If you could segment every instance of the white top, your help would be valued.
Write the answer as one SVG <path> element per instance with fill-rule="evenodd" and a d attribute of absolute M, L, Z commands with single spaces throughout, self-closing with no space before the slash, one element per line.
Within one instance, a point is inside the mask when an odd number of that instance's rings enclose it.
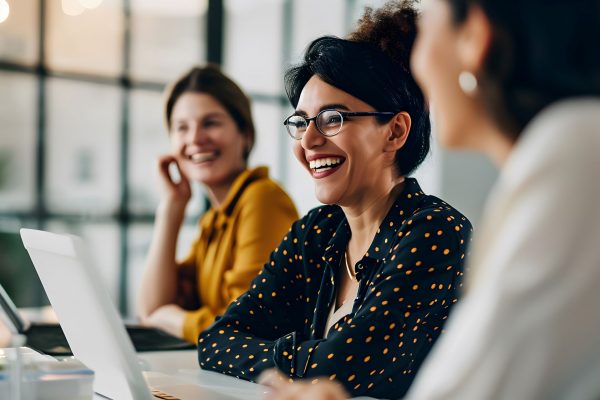
<path fill-rule="evenodd" d="M 328 333 L 331 327 L 341 320 L 345 316 L 351 313 L 353 305 L 358 293 L 358 284 L 353 286 L 350 293 L 349 292 L 347 296 L 348 298 L 336 311 L 335 308 L 337 302 L 333 302 L 331 306 L 327 321 L 325 328 L 324 336 L 328 338 Z M 337 291 L 336 294 L 337 297 Z"/>
<path fill-rule="evenodd" d="M 539 114 L 526 129 L 503 169 L 486 208 L 480 229 L 476 230 L 470 265 L 469 288 L 452 312 L 443 333 L 419 372 L 407 397 L 420 400 L 443 399 L 600 399 L 600 97 L 567 101 L 553 105 Z"/>

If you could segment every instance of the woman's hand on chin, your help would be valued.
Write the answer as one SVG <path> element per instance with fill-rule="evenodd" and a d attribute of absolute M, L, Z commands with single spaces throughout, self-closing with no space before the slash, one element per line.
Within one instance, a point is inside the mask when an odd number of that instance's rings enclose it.
<path fill-rule="evenodd" d="M 192 196 L 191 186 L 188 179 L 182 170 L 175 157 L 170 154 L 159 156 L 158 163 L 158 170 L 160 179 L 162 183 L 163 193 L 163 199 L 171 205 L 182 205 L 184 208 Z M 175 165 L 179 176 L 177 177 L 172 176 L 170 169 L 171 165 Z"/>

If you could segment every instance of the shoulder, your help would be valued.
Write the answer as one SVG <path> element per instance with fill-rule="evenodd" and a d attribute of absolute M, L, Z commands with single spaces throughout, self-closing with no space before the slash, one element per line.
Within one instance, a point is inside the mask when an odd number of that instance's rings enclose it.
<path fill-rule="evenodd" d="M 459 211 L 451 205 L 435 196 L 431 195 L 424 195 L 418 207 L 413 214 L 411 218 L 424 218 L 427 220 L 434 220 L 438 221 L 443 220 L 450 222 L 456 221 L 462 223 L 470 228 L 472 223 Z"/>
<path fill-rule="evenodd" d="M 251 204 L 256 205 L 261 205 L 265 207 L 272 207 L 275 205 L 282 204 L 295 208 L 290 197 L 280 185 L 268 177 L 263 177 L 250 182 L 245 188 L 241 194 L 239 200 L 239 204 L 242 206 Z"/>
<path fill-rule="evenodd" d="M 593 99 L 588 98 L 566 100 L 556 103 L 541 111 L 530 123 L 524 131 L 513 153 L 507 162 L 507 167 L 511 167 L 516 164 L 523 168 L 536 166 L 546 162 L 556 163 L 564 161 L 568 163 L 560 166 L 570 168 L 568 161 L 574 161 L 573 166 L 577 166 L 583 160 L 589 157 L 596 158 L 600 144 L 600 135 L 598 135 L 598 126 L 600 126 L 600 98 Z"/>
<path fill-rule="evenodd" d="M 464 240 L 470 237 L 472 230 L 472 224 L 463 214 L 451 205 L 435 196 L 429 195 L 424 195 L 421 199 L 417 207 L 414 211 L 403 223 L 412 231 L 422 232 L 423 237 L 436 236 L 449 236 L 458 240 Z"/>
<path fill-rule="evenodd" d="M 344 213 L 340 207 L 335 205 L 324 205 L 312 209 L 305 215 L 297 221 L 295 223 L 293 229 L 304 231 L 309 234 L 321 235 L 321 233 L 332 232 L 338 227 L 340 223 L 345 217 Z"/>
<path fill-rule="evenodd" d="M 541 111 L 527 126 L 503 168 L 499 181 L 497 194 L 522 194 L 525 188 L 542 190 L 546 193 L 557 193 L 564 200 L 568 199 L 567 194 L 578 193 L 583 196 L 595 187 L 588 182 L 595 180 L 600 163 L 600 136 L 597 131 L 600 124 L 600 98 L 581 98 L 562 101 L 554 104 Z"/>
<path fill-rule="evenodd" d="M 326 243 L 330 241 L 332 236 L 344 218 L 344 214 L 339 206 L 325 205 L 313 209 L 299 219 L 294 222 L 278 248 L 276 254 L 281 248 L 283 256 L 290 252 L 304 255 L 309 254 L 320 259 L 320 255 Z"/>
<path fill-rule="evenodd" d="M 600 121 L 600 98 L 575 98 L 562 101 L 552 104 L 538 114 L 525 129 L 525 136 L 547 135 L 548 136 L 560 136 L 564 141 L 568 141 L 574 136 L 584 136 L 597 137 L 597 128 Z M 570 135 L 564 135 L 567 130 Z"/>

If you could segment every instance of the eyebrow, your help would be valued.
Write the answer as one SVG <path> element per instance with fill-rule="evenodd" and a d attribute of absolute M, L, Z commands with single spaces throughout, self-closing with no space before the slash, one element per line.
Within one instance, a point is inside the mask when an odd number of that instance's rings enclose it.
<path fill-rule="evenodd" d="M 327 104 L 322 106 L 319 110 L 319 112 L 329 109 L 333 109 L 335 110 L 340 109 L 349 111 L 350 109 L 346 105 L 339 103 L 334 103 L 332 104 Z M 309 115 L 304 111 L 299 109 L 295 109 L 294 115 L 300 115 L 305 116 Z"/>
<path fill-rule="evenodd" d="M 220 117 L 222 117 L 226 115 L 224 112 L 220 111 L 217 111 L 206 114 L 199 120 L 205 120 L 209 118 Z M 184 123 L 188 121 L 188 118 L 173 118 L 173 123 Z"/>

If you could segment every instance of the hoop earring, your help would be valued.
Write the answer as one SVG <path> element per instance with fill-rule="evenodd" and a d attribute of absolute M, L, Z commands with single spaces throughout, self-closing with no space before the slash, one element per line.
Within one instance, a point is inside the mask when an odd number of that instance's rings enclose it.
<path fill-rule="evenodd" d="M 469 95 L 473 95 L 477 89 L 478 83 L 476 76 L 472 73 L 468 71 L 463 71 L 459 74 L 458 81 L 459 85 L 461 89 L 465 94 Z"/>

